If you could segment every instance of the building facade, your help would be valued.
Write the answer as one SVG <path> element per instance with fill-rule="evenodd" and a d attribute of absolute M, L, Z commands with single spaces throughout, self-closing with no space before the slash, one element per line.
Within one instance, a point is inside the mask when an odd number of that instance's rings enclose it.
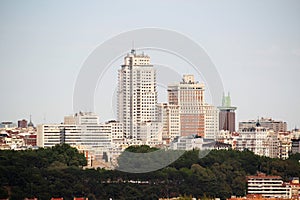
<path fill-rule="evenodd" d="M 250 194 L 262 195 L 263 198 L 279 198 L 290 199 L 292 195 L 291 194 L 291 188 L 286 186 L 283 182 L 281 177 L 279 176 L 266 176 L 265 174 L 259 173 L 258 175 L 254 176 L 247 176 L 247 193 Z"/>
<path fill-rule="evenodd" d="M 287 123 L 283 121 L 280 121 L 274 120 L 271 118 L 261 118 L 260 117 L 259 122 L 262 127 L 274 130 L 276 132 L 286 132 L 287 130 Z M 255 127 L 257 121 L 255 120 L 248 120 L 250 121 L 245 121 L 239 122 L 239 129 Z"/>
<path fill-rule="evenodd" d="M 292 154 L 299 153 L 300 153 L 300 139 L 292 139 L 291 142 L 292 143 L 291 146 L 291 152 Z"/>
<path fill-rule="evenodd" d="M 219 132 L 219 111 L 215 106 L 206 104 L 204 106 L 203 104 L 204 118 L 204 126 L 205 124 L 204 133 L 204 138 L 209 139 L 217 140 Z"/>
<path fill-rule="evenodd" d="M 219 111 L 219 130 L 225 130 L 223 131 L 229 130 L 227 131 L 234 132 L 235 130 L 235 110 L 238 108 L 236 107 L 231 106 L 231 100 L 230 95 L 228 92 L 228 96 L 223 95 L 222 104 L 222 106 L 218 107 Z"/>
<path fill-rule="evenodd" d="M 18 128 L 27 128 L 27 122 L 28 124 L 27 120 L 23 119 L 22 120 L 18 120 Z"/>
<path fill-rule="evenodd" d="M 282 159 L 286 159 L 290 156 L 289 155 L 291 152 L 292 143 L 291 138 L 291 133 L 289 132 L 279 132 L 278 135 L 278 158 Z"/>
<path fill-rule="evenodd" d="M 236 149 L 242 151 L 246 150 L 246 149 L 253 152 L 257 155 L 275 158 L 278 156 L 278 144 L 277 133 L 276 133 L 272 130 L 266 129 L 268 128 L 261 127 L 259 123 L 258 124 L 257 122 L 256 127 L 240 129 L 238 133 L 240 135 L 237 137 L 236 144 Z"/>
<path fill-rule="evenodd" d="M 179 107 L 180 123 L 180 135 L 183 136 L 193 135 L 204 136 L 205 132 L 205 119 L 203 107 L 204 103 L 204 84 L 199 83 L 194 81 L 194 75 L 184 75 L 182 82 L 176 84 L 172 84 L 168 85 L 168 101 L 170 105 L 174 105 Z"/>
<path fill-rule="evenodd" d="M 75 123 L 71 124 L 69 120 L 62 124 L 42 124 L 37 126 L 37 146 L 42 147 L 51 147 L 60 144 L 65 143 L 70 145 L 81 146 L 85 146 L 94 148 L 103 147 L 108 147 L 111 145 L 113 137 L 115 139 L 123 135 L 121 128 L 117 129 L 116 127 L 121 127 L 122 125 L 115 123 L 109 123 L 99 124 L 99 117 L 93 113 L 84 113 L 80 112 L 80 113 L 74 115 L 73 118 Z M 71 119 L 72 117 L 68 115 L 67 119 Z M 121 132 L 115 133 L 117 130 Z"/>
<path fill-rule="evenodd" d="M 179 106 L 177 105 L 171 105 L 167 103 L 160 103 L 159 105 L 158 103 L 159 119 L 162 124 L 162 139 L 168 143 L 178 136 L 180 136 L 180 121 Z"/>
<path fill-rule="evenodd" d="M 136 54 L 135 50 L 132 50 L 124 59 L 124 63 L 118 73 L 118 101 L 117 105 L 118 121 L 123 124 L 124 139 L 141 140 L 146 140 L 153 137 L 153 135 L 145 135 L 145 132 L 153 134 L 154 133 L 161 134 L 158 133 L 161 128 L 158 121 L 157 108 L 157 99 L 156 76 L 156 70 L 150 63 L 150 57 L 143 54 Z M 155 139 L 160 139 L 158 135 Z"/>

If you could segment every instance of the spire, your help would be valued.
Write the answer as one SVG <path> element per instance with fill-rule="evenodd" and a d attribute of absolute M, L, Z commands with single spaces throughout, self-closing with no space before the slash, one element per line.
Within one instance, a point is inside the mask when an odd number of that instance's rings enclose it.
<path fill-rule="evenodd" d="M 31 118 L 31 113 L 30 116 L 30 122 L 28 123 L 28 127 L 34 127 L 34 123 L 33 125 Z"/>
<path fill-rule="evenodd" d="M 226 102 L 226 106 L 229 107 L 231 106 L 231 103 L 230 92 L 228 92 L 227 101 Z"/>
<path fill-rule="evenodd" d="M 222 102 L 222 107 L 225 107 L 225 93 L 223 91 Z"/>
<path fill-rule="evenodd" d="M 256 127 L 260 127 L 261 125 L 259 121 L 259 117 L 258 117 L 256 125 Z"/>

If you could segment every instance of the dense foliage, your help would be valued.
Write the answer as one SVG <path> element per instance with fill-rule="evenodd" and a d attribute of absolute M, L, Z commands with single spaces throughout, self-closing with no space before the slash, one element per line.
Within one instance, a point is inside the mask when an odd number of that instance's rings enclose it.
<path fill-rule="evenodd" d="M 22 151 L 0 151 L 0 198 L 21 199 L 25 197 L 36 197 L 40 199 L 49 199 L 52 197 L 64 197 L 64 199 L 72 199 L 72 197 L 86 196 L 90 199 L 156 199 L 160 197 L 186 196 L 203 197 L 219 197 L 224 199 L 233 195 L 243 196 L 246 191 L 246 176 L 255 174 L 258 170 L 267 174 L 280 175 L 287 181 L 290 177 L 300 176 L 300 154 L 296 154 L 292 156 L 287 160 L 274 159 L 256 156 L 251 152 L 247 151 L 241 152 L 230 150 L 211 151 L 205 158 L 199 158 L 199 151 L 190 151 L 186 152 L 177 160 L 169 166 L 157 171 L 146 173 L 127 173 L 115 170 L 111 171 L 100 169 L 81 169 L 86 163 L 84 156 L 75 149 L 67 145 L 61 145 L 49 149 L 45 149 Z M 144 146 L 141 147 L 130 147 L 127 151 L 142 153 L 158 150 Z"/>

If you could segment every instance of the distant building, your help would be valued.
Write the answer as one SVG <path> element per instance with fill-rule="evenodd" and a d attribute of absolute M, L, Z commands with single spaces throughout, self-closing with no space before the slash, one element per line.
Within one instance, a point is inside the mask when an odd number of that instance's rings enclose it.
<path fill-rule="evenodd" d="M 291 188 L 286 186 L 283 182 L 281 177 L 279 176 L 268 176 L 262 173 L 257 174 L 259 175 L 253 176 L 247 176 L 247 194 L 256 195 L 262 195 L 263 198 L 279 198 L 290 199 L 292 195 L 291 194 Z"/>
<path fill-rule="evenodd" d="M 160 103 L 159 105 L 158 103 L 159 119 L 162 124 L 162 139 L 168 143 L 178 136 L 180 136 L 180 122 L 179 105 L 171 105 L 167 103 Z"/>
<path fill-rule="evenodd" d="M 164 140 L 171 141 L 175 138 L 179 136 L 186 136 L 195 135 L 203 137 L 207 139 L 216 139 L 219 131 L 218 127 L 219 119 L 219 110 L 214 106 L 208 104 L 204 102 L 204 84 L 196 82 L 193 75 L 183 75 L 182 82 L 168 85 L 168 103 L 158 104 L 159 112 L 159 118 L 163 124 L 162 132 L 162 136 Z"/>
<path fill-rule="evenodd" d="M 291 152 L 292 143 L 291 138 L 291 133 L 289 132 L 278 132 L 278 158 L 282 159 L 286 159 L 290 156 L 289 155 Z"/>
<path fill-rule="evenodd" d="M 204 138 L 216 140 L 218 136 L 219 132 L 219 111 L 216 107 L 212 105 L 205 104 L 201 107 L 203 108 L 204 118 Z"/>
<path fill-rule="evenodd" d="M 23 139 L 24 139 L 24 145 L 27 146 L 37 146 L 37 135 L 35 134 L 27 134 L 29 135 L 25 135 Z"/>
<path fill-rule="evenodd" d="M 176 150 L 191 150 L 195 149 L 204 150 L 210 150 L 214 149 L 218 150 L 222 149 L 227 150 L 232 148 L 233 147 L 229 144 L 227 144 L 220 142 L 216 142 L 215 140 L 211 139 L 207 139 L 200 137 L 196 135 L 191 135 L 187 136 L 182 136 L 175 138 L 172 142 L 170 146 L 171 149 Z"/>
<path fill-rule="evenodd" d="M 291 138 L 294 139 L 300 139 L 300 130 L 297 128 L 296 128 L 292 130 L 291 134 Z"/>
<path fill-rule="evenodd" d="M 23 119 L 22 120 L 18 120 L 18 128 L 27 128 L 27 120 Z"/>
<path fill-rule="evenodd" d="M 239 130 L 239 136 L 237 137 L 236 148 L 238 150 L 242 151 L 247 149 L 248 150 L 253 152 L 257 155 L 270 157 L 275 159 L 278 155 L 278 144 L 277 133 L 276 133 L 272 130 L 270 130 L 261 126 L 260 125 L 258 121 L 256 125 L 257 126 L 250 128 L 244 128 Z"/>
<path fill-rule="evenodd" d="M 223 105 L 217 108 L 220 110 L 219 115 L 219 130 L 227 130 L 231 132 L 234 132 L 235 130 L 235 110 L 238 108 L 236 107 L 231 106 L 231 100 L 230 95 L 228 92 L 228 96 L 223 95 L 222 104 Z"/>
<path fill-rule="evenodd" d="M 293 154 L 298 153 L 300 153 L 300 139 L 294 139 L 290 140 L 292 141 L 291 149 L 291 153 Z"/>
<path fill-rule="evenodd" d="M 204 141 L 203 143 L 203 138 L 199 137 L 196 135 L 191 135 L 187 136 L 182 136 L 175 138 L 172 142 L 170 146 L 171 149 L 176 150 L 187 150 L 200 149 L 204 149 L 202 148 Z"/>
<path fill-rule="evenodd" d="M 124 63 L 118 71 L 118 101 L 117 106 L 118 121 L 123 124 L 124 139 L 133 140 L 161 140 L 159 131 L 161 130 L 161 125 L 158 121 L 157 108 L 157 98 L 156 75 L 156 70 L 153 65 L 150 64 L 150 57 L 143 54 L 137 54 L 134 49 L 124 57 Z M 154 137 L 155 132 L 158 135 Z"/>
<path fill-rule="evenodd" d="M 292 180 L 287 183 L 285 183 L 287 186 L 291 188 L 291 198 L 295 200 L 299 200 L 300 198 L 300 188 L 299 177 L 293 177 Z"/>
<path fill-rule="evenodd" d="M 271 118 L 262 118 L 258 120 L 260 121 L 259 122 L 262 127 L 274 130 L 274 132 L 286 132 L 287 130 L 287 123 L 283 121 L 278 121 L 274 120 Z M 239 129 L 248 128 L 256 127 L 255 126 L 257 121 L 255 120 L 251 120 L 247 121 L 239 122 Z"/>
<path fill-rule="evenodd" d="M 14 123 L 9 121 L 4 121 L 6 122 L 1 122 L 0 124 L 0 128 L 8 129 L 11 128 L 15 128 L 16 126 Z"/>
<path fill-rule="evenodd" d="M 180 136 L 186 136 L 193 135 L 204 136 L 205 132 L 205 118 L 203 109 L 204 101 L 204 84 L 199 83 L 194 81 L 194 75 L 184 75 L 182 82 L 174 84 L 168 84 L 168 101 L 170 105 L 174 105 L 179 106 L 180 124 Z"/>
<path fill-rule="evenodd" d="M 116 127 L 116 123 L 99 124 L 99 117 L 93 113 L 83 113 L 81 112 L 74 115 L 75 124 L 43 124 L 37 126 L 37 145 L 40 147 L 50 147 L 60 144 L 64 143 L 72 145 L 80 145 L 89 146 L 94 148 L 99 147 L 107 147 L 111 145 L 112 139 L 112 132 L 122 130 L 121 128 L 117 129 Z M 114 139 L 117 139 L 123 133 L 121 132 L 114 133 Z"/>

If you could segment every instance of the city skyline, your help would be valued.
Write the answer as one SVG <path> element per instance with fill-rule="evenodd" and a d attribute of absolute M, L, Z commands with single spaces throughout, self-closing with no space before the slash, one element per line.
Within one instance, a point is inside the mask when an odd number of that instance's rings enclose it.
<path fill-rule="evenodd" d="M 162 8 L 157 8 L 157 16 L 148 17 L 142 12 L 149 13 L 145 7 L 123 16 L 107 17 L 107 13 L 114 10 L 121 12 L 124 7 L 128 7 L 128 3 L 122 2 L 115 6 L 107 2 L 84 5 L 82 11 L 80 5 L 72 2 L 73 9 L 67 9 L 70 2 L 61 3 L 57 7 L 55 3 L 46 2 L 40 3 L 29 2 L 25 3 L 17 3 L 1 1 L 1 24 L 2 30 L 0 34 L 1 51 L 0 72 L 4 75 L 1 79 L 2 103 L 0 121 L 16 121 L 20 119 L 27 118 L 32 114 L 32 121 L 36 124 L 47 122 L 51 123 L 63 121 L 63 116 L 73 114 L 72 105 L 72 93 L 76 79 L 82 64 L 88 55 L 102 42 L 124 31 L 144 27 L 160 27 L 178 31 L 188 36 L 204 47 L 214 63 L 222 78 L 225 91 L 230 91 L 232 99 L 232 105 L 238 107 L 237 113 L 237 122 L 258 117 L 270 117 L 274 119 L 287 121 L 289 129 L 300 126 L 299 118 L 300 108 L 296 105 L 300 100 L 300 95 L 297 89 L 297 79 L 299 75 L 300 53 L 300 29 L 298 23 L 300 2 L 294 1 L 281 2 L 277 1 L 266 1 L 262 3 L 258 1 L 242 3 L 235 1 L 231 7 L 228 3 L 205 2 L 207 1 L 184 3 L 177 0 L 176 5 L 171 2 L 162 2 Z M 106 108 L 106 102 L 100 102 L 95 111 L 100 117 L 100 122 L 115 118 L 111 111 Z M 191 16 L 175 16 L 179 9 L 190 11 Z M 153 55 L 153 63 L 165 63 L 161 55 Z M 113 82 L 117 83 L 116 75 L 120 62 L 116 62 L 114 66 Z M 101 94 L 96 94 L 95 98 L 99 100 Z M 162 9 L 169 5 L 171 10 Z M 166 11 L 170 16 L 163 18 Z M 148 9 L 154 9 L 154 2 Z M 169 65 L 179 65 L 170 61 Z M 189 70 L 180 74 L 190 74 Z M 142 18 L 133 18 L 137 15 Z M 132 44 L 128 44 L 129 50 Z M 196 77 L 197 81 L 202 77 Z"/>

